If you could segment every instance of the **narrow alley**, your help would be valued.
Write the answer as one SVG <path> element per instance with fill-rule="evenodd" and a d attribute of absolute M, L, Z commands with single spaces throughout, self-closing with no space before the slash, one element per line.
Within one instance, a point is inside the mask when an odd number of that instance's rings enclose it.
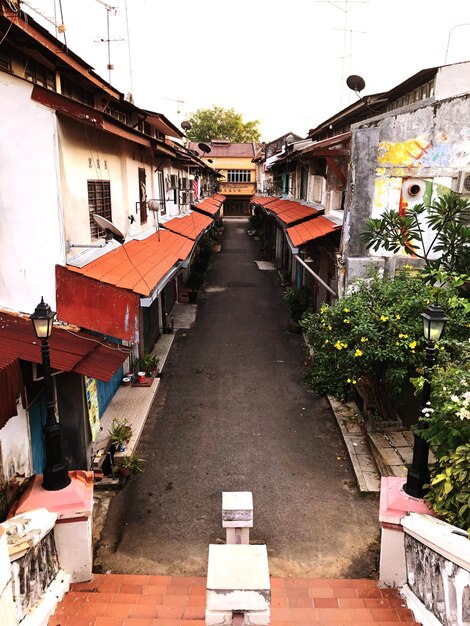
<path fill-rule="evenodd" d="M 257 242 L 247 235 L 248 219 L 226 219 L 221 252 L 215 255 L 207 279 L 205 292 L 199 294 L 197 320 L 192 329 L 178 332 L 164 370 L 161 384 L 141 439 L 140 454 L 146 461 L 145 473 L 133 477 L 112 500 L 95 561 L 96 570 L 133 573 L 204 575 L 209 543 L 223 542 L 224 534 L 221 527 L 221 491 L 251 490 L 254 498 L 254 527 L 251 542 L 267 542 L 272 576 L 345 577 L 368 577 L 376 572 L 378 544 L 377 499 L 359 495 L 340 434 L 326 400 L 312 395 L 303 384 L 303 336 L 287 333 L 288 314 L 276 271 L 260 271 L 254 261 L 260 258 Z"/>

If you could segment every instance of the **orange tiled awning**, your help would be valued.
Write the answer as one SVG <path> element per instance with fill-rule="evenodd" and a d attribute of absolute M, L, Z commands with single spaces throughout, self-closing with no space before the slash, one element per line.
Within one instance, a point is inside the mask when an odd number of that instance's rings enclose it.
<path fill-rule="evenodd" d="M 320 237 L 324 236 L 341 229 L 341 226 L 336 224 L 327 218 L 322 216 L 320 216 L 294 226 L 287 228 L 287 234 L 293 247 L 296 248 Z"/>
<path fill-rule="evenodd" d="M 174 218 L 162 224 L 161 227 L 188 239 L 192 242 L 196 241 L 201 234 L 210 227 L 213 222 L 213 218 L 192 210 L 190 214 L 179 218 Z"/>
<path fill-rule="evenodd" d="M 279 199 L 264 206 L 266 212 L 274 214 L 286 226 L 313 216 L 318 215 L 319 210 L 315 208 L 299 202 L 289 200 Z"/>
<path fill-rule="evenodd" d="M 252 204 L 261 205 L 259 206 L 264 206 L 275 201 L 279 200 L 279 197 L 275 196 L 254 196 L 251 201 Z"/>
<path fill-rule="evenodd" d="M 211 216 L 214 216 L 218 211 L 226 198 L 226 196 L 219 194 L 215 194 L 206 198 L 194 205 L 195 210 L 202 212 Z"/>
<path fill-rule="evenodd" d="M 134 292 L 143 296 L 149 296 L 159 283 L 178 262 L 184 262 L 190 255 L 194 245 L 193 241 L 168 230 L 161 230 L 142 240 L 132 240 L 80 268 L 68 265 L 67 269 L 92 279 Z M 211 218 L 206 218 L 211 222 Z"/>

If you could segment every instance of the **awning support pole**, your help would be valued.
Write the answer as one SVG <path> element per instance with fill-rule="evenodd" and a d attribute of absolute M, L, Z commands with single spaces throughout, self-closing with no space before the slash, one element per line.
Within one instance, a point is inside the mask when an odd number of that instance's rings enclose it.
<path fill-rule="evenodd" d="M 337 295 L 311 268 L 297 255 L 293 255 L 293 258 L 299 263 L 306 268 L 307 271 L 328 291 L 334 296 L 336 297 Z"/>

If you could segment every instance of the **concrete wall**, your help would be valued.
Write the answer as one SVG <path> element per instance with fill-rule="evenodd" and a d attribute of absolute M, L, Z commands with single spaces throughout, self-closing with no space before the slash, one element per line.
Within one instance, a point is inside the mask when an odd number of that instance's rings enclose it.
<path fill-rule="evenodd" d="M 387 265 L 386 256 L 401 257 L 406 263 L 411 257 L 404 255 L 393 255 L 382 250 L 369 252 L 360 238 L 368 217 L 380 217 L 385 210 L 397 209 L 413 202 L 424 202 L 433 199 L 450 189 L 455 189 L 460 171 L 470 169 L 470 128 L 461 121 L 470 119 L 470 92 L 462 96 L 428 104 L 403 113 L 392 114 L 353 126 L 351 149 L 351 160 L 345 209 L 345 220 L 341 250 L 345 266 L 345 279 L 343 288 L 359 276 L 366 276 L 370 267 L 384 269 Z M 405 183 L 412 180 L 422 184 L 423 192 L 419 197 L 411 199 L 405 194 Z"/>

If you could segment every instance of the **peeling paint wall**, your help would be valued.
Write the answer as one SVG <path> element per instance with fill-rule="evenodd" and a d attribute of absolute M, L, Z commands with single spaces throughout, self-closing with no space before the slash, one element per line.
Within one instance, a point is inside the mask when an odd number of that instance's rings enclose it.
<path fill-rule="evenodd" d="M 361 239 L 366 221 L 371 217 L 379 218 L 385 210 L 397 210 L 413 203 L 430 201 L 449 189 L 456 189 L 460 171 L 470 170 L 470 124 L 464 122 L 470 119 L 470 92 L 460 96 L 432 103 L 410 111 L 394 114 L 355 125 L 352 129 L 351 160 L 345 209 L 345 222 L 341 249 L 346 269 L 343 288 L 357 276 L 367 275 L 369 266 L 386 268 L 386 257 L 394 255 L 383 250 L 368 251 Z M 406 193 L 405 183 L 411 180 L 422 184 L 422 192 L 413 197 Z M 401 255 L 409 261 L 409 256 Z"/>
<path fill-rule="evenodd" d="M 36 545 L 29 550 L 24 556 L 11 563 L 12 577 L 12 585 L 17 621 L 21 621 L 37 602 L 53 580 L 60 569 L 53 531 L 51 531 Z"/>
<path fill-rule="evenodd" d="M 431 613 L 436 616 L 443 626 L 461 626 L 470 623 L 470 573 L 411 536 L 405 533 L 405 548 L 407 572 L 407 582 L 413 592 Z"/>
<path fill-rule="evenodd" d="M 25 478 L 31 476 L 32 472 L 32 466 L 28 416 L 20 403 L 18 406 L 18 415 L 11 418 L 7 423 L 0 431 L 0 521 L 5 519 L 16 493 L 18 485 Z"/>

